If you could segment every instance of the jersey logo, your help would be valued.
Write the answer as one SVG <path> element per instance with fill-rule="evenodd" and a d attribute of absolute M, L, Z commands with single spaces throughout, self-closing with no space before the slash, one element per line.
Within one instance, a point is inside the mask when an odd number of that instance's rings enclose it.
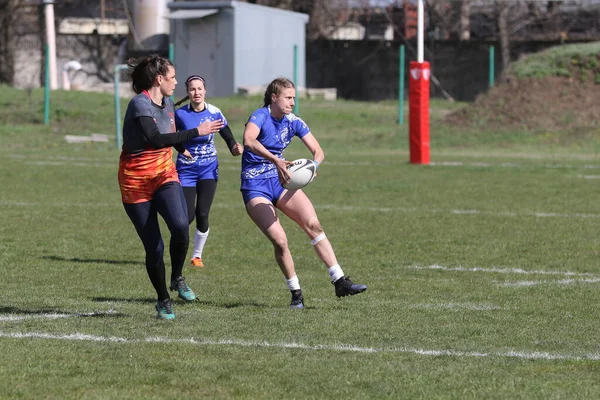
<path fill-rule="evenodd" d="M 288 133 L 289 131 L 287 126 L 283 128 L 280 133 L 280 141 L 284 144 L 290 143 L 289 142 Z"/>

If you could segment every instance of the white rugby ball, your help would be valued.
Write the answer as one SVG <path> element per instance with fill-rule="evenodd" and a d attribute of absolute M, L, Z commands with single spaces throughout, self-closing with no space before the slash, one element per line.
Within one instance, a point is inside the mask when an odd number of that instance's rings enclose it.
<path fill-rule="evenodd" d="M 317 169 L 317 165 L 313 160 L 305 159 L 298 159 L 294 160 L 292 165 L 288 166 L 288 172 L 290 173 L 291 177 L 287 183 L 282 186 L 289 190 L 293 190 L 302 188 L 311 182 L 316 174 Z"/>

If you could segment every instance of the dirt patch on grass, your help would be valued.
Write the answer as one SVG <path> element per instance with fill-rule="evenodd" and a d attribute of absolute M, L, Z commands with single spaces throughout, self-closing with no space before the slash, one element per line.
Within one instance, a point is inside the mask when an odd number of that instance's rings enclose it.
<path fill-rule="evenodd" d="M 576 75 L 568 77 L 552 76 L 541 78 L 510 78 L 505 82 L 498 84 L 483 95 L 479 96 L 473 104 L 445 117 L 447 122 L 458 125 L 484 127 L 490 130 L 516 129 L 537 132 L 568 132 L 573 135 L 589 133 L 590 130 L 598 130 L 600 126 L 600 85 L 596 84 L 593 76 Z"/>

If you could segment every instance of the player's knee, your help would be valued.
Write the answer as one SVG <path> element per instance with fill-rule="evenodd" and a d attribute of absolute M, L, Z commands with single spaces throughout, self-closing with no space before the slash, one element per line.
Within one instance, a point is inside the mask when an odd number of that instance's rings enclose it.
<path fill-rule="evenodd" d="M 286 237 L 284 236 L 280 236 L 275 238 L 271 238 L 271 241 L 273 245 L 276 252 L 281 253 L 285 252 L 288 248 L 288 242 Z"/>
<path fill-rule="evenodd" d="M 308 232 L 313 235 L 318 235 L 324 232 L 323 231 L 323 230 L 318 219 L 315 217 L 310 219 L 307 223 L 306 228 Z"/>
<path fill-rule="evenodd" d="M 149 244 L 145 246 L 146 248 L 147 263 L 152 265 L 157 264 L 158 260 L 162 260 L 164 255 L 164 244 L 161 240 L 158 243 L 153 246 Z"/>

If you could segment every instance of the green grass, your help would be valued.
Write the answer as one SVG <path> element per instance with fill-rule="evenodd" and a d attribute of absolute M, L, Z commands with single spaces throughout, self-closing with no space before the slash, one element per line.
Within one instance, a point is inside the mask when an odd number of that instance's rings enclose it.
<path fill-rule="evenodd" d="M 116 177 L 119 153 L 115 147 L 112 96 L 54 91 L 50 126 L 39 125 L 42 91 L 29 93 L 2 87 L 5 94 L 0 113 L 0 301 L 1 398 L 376 398 L 531 399 L 600 397 L 599 295 L 598 157 L 594 146 L 559 147 L 541 137 L 471 130 L 442 125 L 441 118 L 449 108 L 466 106 L 432 101 L 432 166 L 409 165 L 406 126 L 398 127 L 395 103 L 301 101 L 301 113 L 323 146 L 327 156 L 317 179 L 306 188 L 346 273 L 370 287 L 365 294 L 337 300 L 327 275 L 303 233 L 287 219 L 282 219 L 305 294 L 307 310 L 288 310 L 289 292 L 273 258 L 271 246 L 246 215 L 239 191 L 239 160 L 229 156 L 220 140 L 221 178 L 211 216 L 211 235 L 206 246 L 203 270 L 184 269 L 187 281 L 200 297 L 196 304 L 175 303 L 176 321 L 154 320 L 154 294 L 143 265 L 144 251 L 122 206 Z M 260 105 L 260 98 L 211 99 L 226 113 L 238 141 L 248 113 Z M 63 135 L 103 133 L 112 137 L 109 143 L 67 144 Z M 293 143 L 287 154 L 289 159 L 309 155 L 300 143 Z"/>
<path fill-rule="evenodd" d="M 512 70 L 518 78 L 542 78 L 548 76 L 572 76 L 576 71 L 579 75 L 583 72 L 590 71 L 595 78 L 600 71 L 599 65 L 600 45 L 597 41 L 592 43 L 564 45 L 552 47 L 546 50 L 528 55 L 521 60 L 512 65 Z M 599 83 L 596 79 L 595 83 Z"/>

